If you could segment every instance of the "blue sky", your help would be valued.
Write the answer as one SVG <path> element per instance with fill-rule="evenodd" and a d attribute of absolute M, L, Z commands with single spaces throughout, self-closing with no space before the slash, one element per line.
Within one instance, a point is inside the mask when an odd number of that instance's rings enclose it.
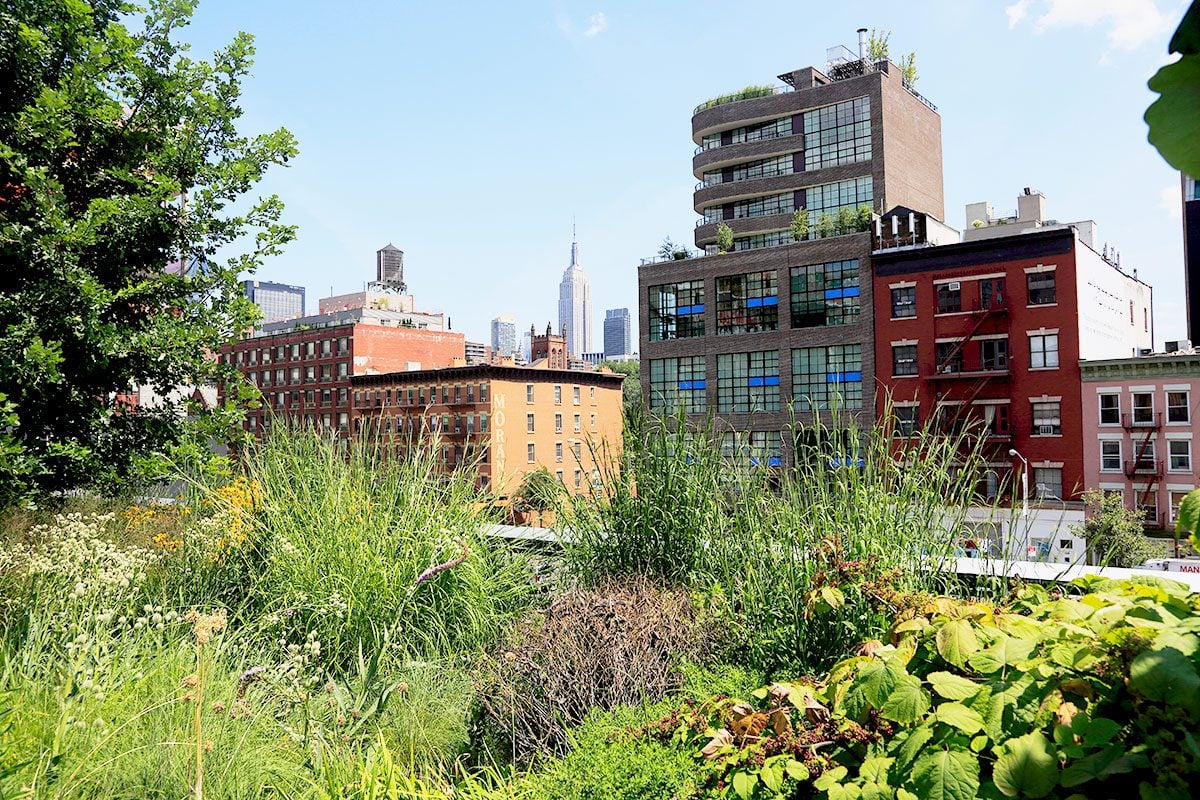
<path fill-rule="evenodd" d="M 505 312 L 541 327 L 556 317 L 558 282 L 568 260 L 573 216 L 577 221 L 582 263 L 591 280 L 596 337 L 606 308 L 628 306 L 636 312 L 637 263 L 667 236 L 691 244 L 693 226 L 690 121 L 693 106 L 711 96 L 749 84 L 778 83 L 774 76 L 806 65 L 822 66 L 829 45 L 855 46 L 858 26 L 890 30 L 892 53 L 916 51 L 920 89 L 941 111 L 947 223 L 962 228 L 965 203 L 989 199 L 998 212 L 1012 211 L 1025 185 L 1043 190 L 1052 219 L 1096 219 L 1101 239 L 1120 248 L 1123 264 L 1155 287 L 1156 341 L 1185 336 L 1178 177 L 1146 142 L 1142 113 L 1154 97 L 1144 84 L 1166 59 L 1166 44 L 1187 5 L 1179 0 L 1042 0 L 917 2 L 677 2 L 341 3 L 270 0 L 203 0 L 186 36 L 199 56 L 244 30 L 257 37 L 255 75 L 245 83 L 242 129 L 249 133 L 286 125 L 298 138 L 301 156 L 262 184 L 282 197 L 300 238 L 257 276 L 307 286 L 310 309 L 325 294 L 357 290 L 374 275 L 374 251 L 390 241 L 406 252 L 406 279 L 421 308 L 445 311 L 470 340 L 486 341 L 489 319 Z"/>

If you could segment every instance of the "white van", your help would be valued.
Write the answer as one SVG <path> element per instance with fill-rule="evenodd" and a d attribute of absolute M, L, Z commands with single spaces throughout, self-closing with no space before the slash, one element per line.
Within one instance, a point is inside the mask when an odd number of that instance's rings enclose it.
<path fill-rule="evenodd" d="M 1164 559 L 1151 559 L 1143 563 L 1142 568 L 1147 569 L 1186 573 L 1200 574 L 1200 558 L 1168 558 Z"/>

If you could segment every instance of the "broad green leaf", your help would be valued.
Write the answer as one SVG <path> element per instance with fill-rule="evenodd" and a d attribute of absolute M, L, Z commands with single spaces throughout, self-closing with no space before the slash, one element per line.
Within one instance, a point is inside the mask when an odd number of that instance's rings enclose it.
<path fill-rule="evenodd" d="M 897 800 L 920 800 L 916 795 L 903 788 L 897 788 L 896 795 Z"/>
<path fill-rule="evenodd" d="M 958 750 L 940 750 L 924 755 L 915 762 L 912 772 L 912 787 L 922 800 L 974 800 L 979 788 L 979 762 L 973 754 Z"/>
<path fill-rule="evenodd" d="M 1005 752 L 997 761 L 993 769 L 993 780 L 1002 793 L 1010 797 L 1026 796 L 1036 798 L 1044 797 L 1052 791 L 1058 780 L 1057 760 L 1050 742 L 1039 730 L 1005 742 Z"/>
<path fill-rule="evenodd" d="M 1004 667 L 1012 665 L 1029 658 L 1037 643 L 1032 640 L 1001 636 L 989 647 L 970 656 L 968 662 L 970 667 L 984 674 L 990 674 L 1001 671 Z"/>
<path fill-rule="evenodd" d="M 823 791 L 827 791 L 831 787 L 839 784 L 845 778 L 848 773 L 848 769 L 843 766 L 839 766 L 822 773 L 813 784 L 814 788 Z"/>
<path fill-rule="evenodd" d="M 897 766 L 899 770 L 905 770 L 923 751 L 926 744 L 933 736 L 932 727 L 927 723 L 912 730 L 901 745 L 898 753 Z"/>
<path fill-rule="evenodd" d="M 964 619 L 955 619 L 945 624 L 937 631 L 935 640 L 938 653 L 949 662 L 958 666 L 962 666 L 966 663 L 967 657 L 978 650 L 979 646 L 978 639 L 970 622 Z"/>
<path fill-rule="evenodd" d="M 766 787 L 772 791 L 778 793 L 782 786 L 783 769 L 781 765 L 762 766 L 759 771 L 759 778 Z"/>
<path fill-rule="evenodd" d="M 1176 52 L 1186 55 L 1193 55 L 1200 54 L 1200 4 L 1192 3 L 1172 37 L 1169 43 L 1169 52 Z"/>
<path fill-rule="evenodd" d="M 973 735 L 983 729 L 984 721 L 979 713 L 957 702 L 942 703 L 936 710 L 935 716 L 938 721 L 956 728 L 969 735 Z"/>
<path fill-rule="evenodd" d="M 888 669 L 886 664 L 881 661 L 871 661 L 861 665 L 852 689 L 860 688 L 863 695 L 872 707 L 879 708 L 883 705 L 896 686 L 896 676 L 894 672 Z"/>
<path fill-rule="evenodd" d="M 1193 664 L 1181 653 L 1173 648 L 1143 651 L 1130 664 L 1130 687 L 1136 692 L 1149 699 L 1194 709 L 1200 692 L 1200 679 Z"/>
<path fill-rule="evenodd" d="M 910 724 L 921 718 L 930 708 L 930 695 L 923 687 L 919 678 L 906 675 L 897 684 L 887 700 L 880 709 L 880 715 L 887 719 L 902 724 Z"/>
<path fill-rule="evenodd" d="M 757 780 L 756 776 L 744 770 L 739 770 L 733 773 L 731 783 L 736 793 L 744 800 L 749 800 L 753 793 L 755 784 Z"/>
<path fill-rule="evenodd" d="M 801 782 L 807 781 L 810 777 L 810 773 L 807 767 L 799 761 L 789 760 L 786 765 L 785 770 L 788 776 L 794 780 Z"/>
<path fill-rule="evenodd" d="M 1181 633 L 1175 630 L 1169 629 L 1160 632 L 1155 638 L 1153 643 L 1154 649 L 1171 648 L 1177 650 L 1186 656 L 1191 657 L 1195 655 L 1200 646 L 1200 637 L 1190 633 Z"/>
<path fill-rule="evenodd" d="M 1122 743 L 1114 743 L 1103 750 L 1071 764 L 1061 773 L 1061 784 L 1067 788 L 1077 786 L 1092 780 L 1102 780 L 1113 775 L 1128 773 L 1135 769 L 1148 766 L 1148 759 L 1142 753 L 1127 753 Z"/>
<path fill-rule="evenodd" d="M 1195 534 L 1200 531 L 1200 489 L 1190 491 L 1181 502 L 1177 517 L 1176 534 L 1180 536 L 1188 533 Z M 1200 174 L 1200 172 L 1193 170 L 1188 173 L 1192 175 Z M 1147 122 L 1149 123 L 1150 110 L 1147 110 Z"/>
<path fill-rule="evenodd" d="M 888 770 L 895 761 L 895 758 L 877 757 L 874 757 L 864 760 L 859 770 L 859 774 L 862 779 L 870 783 L 887 783 Z"/>
<path fill-rule="evenodd" d="M 854 784 L 835 784 L 826 789 L 828 800 L 859 800 L 862 795 L 861 788 Z"/>
<path fill-rule="evenodd" d="M 927 678 L 936 694 L 943 698 L 951 700 L 963 700 L 977 693 L 983 687 L 969 679 L 946 671 L 937 671 L 929 674 Z"/>

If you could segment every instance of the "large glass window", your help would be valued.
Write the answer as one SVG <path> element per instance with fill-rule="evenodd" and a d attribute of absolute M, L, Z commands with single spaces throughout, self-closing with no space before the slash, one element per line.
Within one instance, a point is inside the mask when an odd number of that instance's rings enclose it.
<path fill-rule="evenodd" d="M 1030 357 L 1030 368 L 1053 368 L 1059 366 L 1058 349 L 1058 334 L 1046 334 L 1042 335 L 1029 335 Z"/>
<path fill-rule="evenodd" d="M 1059 401 L 1032 402 L 1032 427 L 1031 434 L 1036 435 L 1061 435 L 1061 405 Z"/>
<path fill-rule="evenodd" d="M 1028 273 L 1027 278 L 1028 305 L 1044 305 L 1056 303 L 1056 284 L 1054 271 Z"/>
<path fill-rule="evenodd" d="M 1188 440 L 1168 440 L 1168 470 L 1174 472 L 1191 472 L 1191 442 Z"/>
<path fill-rule="evenodd" d="M 895 288 L 891 290 L 891 298 L 892 318 L 907 318 L 916 316 L 915 299 L 915 286 Z"/>
<path fill-rule="evenodd" d="M 805 170 L 811 170 L 870 159 L 872 140 L 871 134 L 869 97 L 860 97 L 804 113 L 805 155 Z"/>
<path fill-rule="evenodd" d="M 721 335 L 778 330 L 778 296 L 775 270 L 765 271 L 717 278 L 717 334 Z"/>
<path fill-rule="evenodd" d="M 650 330 L 648 335 L 651 341 L 704 336 L 704 316 L 705 307 L 703 280 L 649 287 Z"/>
<path fill-rule="evenodd" d="M 913 436 L 920 430 L 919 411 L 919 406 L 896 406 L 893 410 L 895 421 L 894 436 L 909 437 Z"/>
<path fill-rule="evenodd" d="M 795 210 L 795 192 L 787 192 L 774 195 L 757 197 L 733 203 L 733 215 L 735 219 L 776 215 L 783 214 L 792 214 Z"/>
<path fill-rule="evenodd" d="M 793 174 L 794 157 L 791 153 L 780 156 L 758 161 L 750 162 L 737 166 L 733 172 L 733 181 L 738 181 L 787 175 Z"/>
<path fill-rule="evenodd" d="M 704 355 L 677 358 L 655 359 L 650 360 L 650 409 L 667 413 L 682 411 L 688 413 L 702 413 L 707 410 L 705 360 Z"/>
<path fill-rule="evenodd" d="M 776 231 L 767 233 L 735 238 L 733 251 L 740 251 L 770 247 L 793 243 L 795 239 L 791 232 L 787 231 Z M 716 253 L 716 245 L 711 246 L 712 253 Z"/>
<path fill-rule="evenodd" d="M 1048 468 L 1040 467 L 1034 469 L 1035 496 L 1039 500 L 1062 499 L 1062 468 Z"/>
<path fill-rule="evenodd" d="M 790 269 L 792 327 L 813 327 L 827 325 L 839 325 L 857 321 L 860 309 L 859 265 L 857 259 L 794 267 Z"/>
<path fill-rule="evenodd" d="M 718 356 L 718 412 L 743 412 L 778 411 L 780 406 L 779 397 L 779 371 L 777 350 L 745 353 L 723 354 Z"/>
<path fill-rule="evenodd" d="M 991 339 L 980 341 L 980 369 L 986 371 L 1003 371 L 1008 369 L 1008 339 Z"/>
<path fill-rule="evenodd" d="M 793 128 L 791 115 L 777 119 L 735 129 L 731 132 L 731 144 L 764 140 L 768 140 L 792 135 Z"/>
<path fill-rule="evenodd" d="M 1120 424 L 1120 405 L 1119 394 L 1113 393 L 1098 394 L 1099 402 L 1099 423 L 1102 425 L 1115 425 Z"/>
<path fill-rule="evenodd" d="M 868 176 L 805 188 L 805 204 L 810 216 L 810 231 L 816 231 L 819 213 L 835 214 L 842 208 L 856 209 L 861 205 L 871 205 L 873 201 L 873 179 Z"/>
<path fill-rule="evenodd" d="M 935 357 L 939 374 L 956 373 L 963 371 L 963 350 L 957 342 L 937 342 L 935 346 Z"/>
<path fill-rule="evenodd" d="M 937 283 L 937 313 L 941 314 L 946 313 L 954 313 L 962 310 L 961 286 L 960 282 Z"/>
<path fill-rule="evenodd" d="M 893 345 L 893 376 L 909 376 L 918 374 L 917 359 L 917 345 Z"/>
<path fill-rule="evenodd" d="M 833 406 L 848 409 L 862 409 L 862 365 L 861 344 L 796 349 L 792 351 L 793 385 L 793 398 L 799 410 L 827 409 Z"/>
<path fill-rule="evenodd" d="M 735 432 L 731 431 L 723 434 L 721 444 L 722 455 L 725 460 L 732 462 L 747 461 L 754 466 L 770 466 L 774 467 L 782 465 L 782 438 L 779 431 L 747 431 Z"/>

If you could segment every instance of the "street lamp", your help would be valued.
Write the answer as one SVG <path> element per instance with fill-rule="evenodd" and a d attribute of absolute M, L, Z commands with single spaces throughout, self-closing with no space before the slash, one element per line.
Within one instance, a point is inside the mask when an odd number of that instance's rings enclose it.
<path fill-rule="evenodd" d="M 1023 464 L 1023 469 L 1021 478 L 1022 482 L 1022 489 L 1023 501 L 1022 512 L 1024 517 L 1028 517 L 1028 490 L 1029 464 L 1026 458 L 1014 448 L 1010 448 L 1008 454 L 1012 457 L 1019 458 Z"/>

